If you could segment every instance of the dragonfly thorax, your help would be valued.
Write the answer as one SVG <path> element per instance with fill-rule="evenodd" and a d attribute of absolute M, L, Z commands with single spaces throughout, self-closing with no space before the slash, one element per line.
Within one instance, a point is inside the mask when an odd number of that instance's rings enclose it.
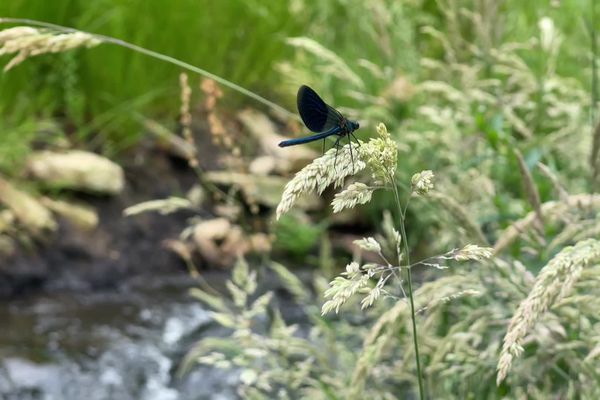
<path fill-rule="evenodd" d="M 356 121 L 354 121 L 348 120 L 348 124 L 350 128 L 350 133 L 355 131 L 355 130 L 359 129 L 360 126 L 358 122 Z"/>
<path fill-rule="evenodd" d="M 343 136 L 348 135 L 352 133 L 360 127 L 359 123 L 357 121 L 353 121 L 348 119 L 343 119 L 341 122 L 340 126 L 341 130 L 339 133 L 340 136 Z"/>

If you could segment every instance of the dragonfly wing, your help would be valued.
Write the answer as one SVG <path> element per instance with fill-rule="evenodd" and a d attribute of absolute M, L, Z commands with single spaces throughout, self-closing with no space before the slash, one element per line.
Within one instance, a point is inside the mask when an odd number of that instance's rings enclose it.
<path fill-rule="evenodd" d="M 302 119 L 307 128 L 314 132 L 324 132 L 341 125 L 343 117 L 338 111 L 326 104 L 314 90 L 304 85 L 299 88 L 297 96 L 297 106 Z"/>

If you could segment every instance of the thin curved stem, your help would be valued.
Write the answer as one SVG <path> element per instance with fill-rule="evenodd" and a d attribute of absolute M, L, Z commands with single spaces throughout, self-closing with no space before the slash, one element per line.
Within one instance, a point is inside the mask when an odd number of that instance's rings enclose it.
<path fill-rule="evenodd" d="M 31 19 L 21 18 L 4 18 L 0 18 L 0 23 L 7 23 L 24 24 L 46 28 L 66 33 L 83 32 L 93 36 L 103 42 L 114 44 L 148 56 L 176 65 L 191 72 L 207 77 L 227 87 L 255 100 L 276 111 L 296 120 L 300 120 L 296 114 L 265 98 L 241 86 L 203 69 L 170 56 L 156 52 L 134 44 L 113 37 L 82 31 L 72 28 L 45 22 Z"/>
<path fill-rule="evenodd" d="M 405 217 L 408 204 L 408 200 L 403 210 L 398 189 L 393 178 L 391 180 L 396 202 L 400 216 L 400 227 L 405 256 L 408 267 L 406 268 L 407 273 L 408 296 L 410 305 L 413 336 L 413 341 L 415 353 L 417 373 L 420 398 L 421 400 L 425 399 L 423 378 L 421 370 L 417 330 L 416 319 L 416 315 L 412 283 L 412 277 L 410 265 L 410 257 L 406 232 L 405 227 Z"/>

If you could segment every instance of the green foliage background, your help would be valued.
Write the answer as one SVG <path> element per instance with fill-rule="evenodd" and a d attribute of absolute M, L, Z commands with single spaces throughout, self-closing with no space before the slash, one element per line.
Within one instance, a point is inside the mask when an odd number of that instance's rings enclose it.
<path fill-rule="evenodd" d="M 295 49 L 285 43 L 288 37 L 307 36 L 331 50 L 355 71 L 360 60 L 367 60 L 374 65 L 390 69 L 392 76 L 399 74 L 419 75 L 419 56 L 440 57 L 444 50 L 420 30 L 425 25 L 431 25 L 442 31 L 456 29 L 444 15 L 439 6 L 477 8 L 479 2 L 391 1 L 366 1 L 337 0 L 322 2 L 297 0 L 288 2 L 184 0 L 174 2 L 165 0 L 99 0 L 91 2 L 80 0 L 35 1 L 15 0 L 0 3 L 0 16 L 31 18 L 116 37 L 180 59 L 203 68 L 242 85 L 293 109 L 294 86 L 301 81 L 315 85 L 337 105 L 358 105 L 347 93 L 349 85 L 329 76 L 315 73 L 327 60 L 297 58 Z M 156 116 L 174 116 L 177 108 L 176 93 L 178 68 L 114 46 L 107 45 L 88 51 L 40 57 L 0 76 L 0 108 L 3 130 L 14 129 L 27 118 L 63 117 L 85 138 L 94 134 L 108 140 L 103 146 L 111 150 L 119 150 L 132 144 L 140 137 L 141 130 L 132 123 L 131 112 L 140 111 Z M 588 1 L 524 2 L 512 1 L 500 2 L 500 19 L 492 22 L 498 26 L 496 39 L 506 41 L 525 39 L 534 36 L 540 16 L 550 16 L 568 39 L 558 71 L 581 80 L 590 79 L 586 67 L 588 47 L 581 45 L 588 42 L 584 20 L 589 6 Z M 278 62 L 291 60 L 304 71 L 292 77 L 293 85 L 281 85 L 281 76 L 274 67 Z M 375 96 L 383 90 L 387 81 L 365 79 L 363 91 Z M 482 39 L 467 27 L 461 35 L 475 44 Z M 232 93 L 227 99 L 233 108 L 247 100 Z M 535 70 L 541 60 L 534 54 L 525 58 Z M 399 116 L 408 111 L 401 107 L 394 112 Z"/>
<path fill-rule="evenodd" d="M 274 97 L 272 90 L 278 76 L 272 72 L 273 63 L 292 54 L 292 50 L 285 45 L 284 38 L 301 33 L 306 21 L 301 14 L 292 14 L 286 2 L 185 0 L 180 1 L 154 0 L 112 1 L 61 0 L 56 2 L 36 1 L 13 1 L 0 3 L 0 16 L 29 18 L 68 26 L 121 39 L 177 58 L 203 68 L 269 97 Z M 25 118 L 58 116 L 68 120 L 81 135 L 83 141 L 99 134 L 108 150 L 119 150 L 134 143 L 141 136 L 141 129 L 134 124 L 131 115 L 135 111 L 158 117 L 173 117 L 178 107 L 177 79 L 179 68 L 112 45 L 103 45 L 93 50 L 42 57 L 35 61 L 25 63 L 6 74 L 0 75 L 0 111 L 7 129 L 17 127 Z M 227 98 L 234 108 L 239 101 L 248 101 L 232 95 Z"/>
<path fill-rule="evenodd" d="M 533 210 L 515 153 L 520 151 L 543 203 L 559 198 L 557 187 L 572 195 L 593 192 L 592 165 L 589 160 L 595 111 L 592 63 L 591 34 L 595 29 L 593 0 L 535 1 L 452 0 L 212 1 L 78 0 L 36 1 L 14 0 L 0 3 L 0 17 L 32 18 L 111 36 L 181 59 L 239 84 L 293 110 L 295 91 L 299 84 L 310 84 L 349 116 L 361 119 L 361 139 L 373 134 L 376 122 L 385 122 L 399 146 L 398 181 L 406 184 L 414 172 L 429 168 L 436 172 L 438 197 L 412 201 L 407 220 L 411 248 L 418 254 L 438 254 L 481 238 L 493 244 L 512 223 Z M 573 328 L 582 323 L 565 304 L 550 314 L 564 323 L 566 313 L 578 321 L 564 326 L 564 338 L 552 334 L 550 348 L 541 340 L 527 347 L 524 366 L 536 366 L 538 345 L 545 356 L 559 360 L 560 374 L 554 377 L 530 375 L 523 366 L 500 388 L 495 387 L 495 362 L 506 324 L 517 304 L 530 290 L 534 274 L 564 247 L 578 240 L 597 237 L 597 210 L 571 207 L 568 218 L 548 212 L 544 226 L 521 233 L 504 251 L 506 258 L 489 270 L 468 271 L 426 283 L 421 292 L 435 294 L 444 288 L 449 296 L 473 284 L 479 285 L 483 296 L 448 303 L 422 318 L 426 360 L 434 393 L 451 398 L 499 398 L 509 393 L 521 398 L 586 393 L 569 385 L 585 368 L 566 361 L 582 359 L 597 343 L 589 334 L 598 323 L 595 311 L 586 310 L 582 318 L 588 330 L 583 333 Z M 137 113 L 162 121 L 175 121 L 179 108 L 178 68 L 105 43 L 94 49 L 37 57 L 0 76 L 0 173 L 18 176 L 19 166 L 34 140 L 59 141 L 66 135 L 75 146 L 97 150 L 117 159 L 121 151 L 136 144 L 144 132 L 136 121 Z M 398 357 L 385 358 L 384 346 L 411 348 L 398 315 L 381 340 L 362 350 L 371 370 L 386 377 L 367 382 L 382 389 L 382 395 L 415 383 L 410 367 L 398 366 Z M 293 219 L 284 220 L 275 230 L 277 249 L 303 260 L 321 244 L 321 255 L 332 256 L 316 237 L 335 227 L 334 220 L 320 214 L 320 220 L 299 224 Z M 377 195 L 360 215 L 378 231 L 383 210 L 392 209 L 390 197 Z M 555 49 L 543 49 L 540 23 L 545 17 L 551 20 L 560 40 Z M 222 103 L 233 112 L 246 104 L 258 105 L 228 90 Z M 574 291 L 574 310 L 586 303 L 596 289 L 582 284 Z M 389 301 L 368 315 L 370 323 L 391 311 Z M 316 306 L 310 305 L 315 324 L 330 325 L 332 332 L 341 326 L 319 318 Z M 557 184 L 539 171 L 537 164 L 542 161 L 557 177 Z M 365 325 L 352 330 L 354 344 L 363 342 Z M 325 335 L 345 352 L 353 353 L 355 348 Z M 330 381 L 347 388 L 344 378 L 335 376 Z M 589 283 L 600 276 L 594 266 Z M 325 364 L 324 370 L 336 372 L 336 365 Z M 582 350 L 570 350 L 569 343 L 578 343 Z M 255 312 L 268 313 L 262 302 Z M 358 373 L 353 381 L 366 381 Z M 394 373 L 401 367 L 405 377 Z M 484 317 L 492 315 L 492 325 Z M 411 359 L 410 351 L 401 356 Z"/>

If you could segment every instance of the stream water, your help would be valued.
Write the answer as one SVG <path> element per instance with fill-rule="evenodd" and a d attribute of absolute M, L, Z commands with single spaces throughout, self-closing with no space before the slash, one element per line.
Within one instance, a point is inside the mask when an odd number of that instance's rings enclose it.
<path fill-rule="evenodd" d="M 144 277 L 115 291 L 87 293 L 60 293 L 0 302 L 0 400 L 158 400 L 217 399 L 235 399 L 236 374 L 200 367 L 183 377 L 177 377 L 177 367 L 192 343 L 202 335 L 214 334 L 216 329 L 206 309 L 187 295 L 187 290 L 193 283 L 185 278 Z"/>

